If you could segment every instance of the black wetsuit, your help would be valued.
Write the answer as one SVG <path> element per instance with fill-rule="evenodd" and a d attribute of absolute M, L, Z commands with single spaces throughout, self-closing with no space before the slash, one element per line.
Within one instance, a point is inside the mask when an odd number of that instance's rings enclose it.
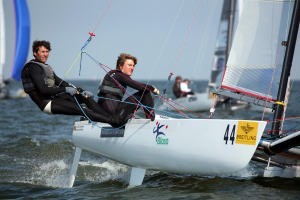
<path fill-rule="evenodd" d="M 123 116 L 128 118 L 128 116 L 133 114 L 135 110 L 139 108 L 138 104 L 141 103 L 146 116 L 146 118 L 150 118 L 154 117 L 154 113 L 152 108 L 154 105 L 154 101 L 151 95 L 155 88 L 153 86 L 144 84 L 136 81 L 130 78 L 131 77 L 118 70 L 112 70 L 107 73 L 99 87 L 98 98 L 98 104 L 102 107 L 108 112 L 112 114 L 120 114 Z M 132 88 L 138 91 L 127 98 L 123 102 L 122 100 L 126 90 L 127 86 Z"/>
<path fill-rule="evenodd" d="M 65 87 L 71 86 L 60 78 L 52 71 L 52 78 L 54 81 L 53 86 L 50 87 L 45 80 L 46 73 L 42 66 L 38 64 L 36 60 L 33 60 L 25 64 L 21 74 L 23 86 L 26 93 L 28 93 L 31 99 L 37 104 L 39 108 L 43 111 L 48 103 L 51 101 L 51 113 L 56 114 L 74 115 L 78 115 L 85 116 L 75 100 L 75 98 L 64 91 L 66 91 Z M 92 97 L 86 98 L 79 94 L 76 94 L 75 96 L 79 104 L 84 103 L 86 104 L 88 108 L 83 108 L 84 112 L 91 120 L 96 121 L 110 123 L 115 124 L 121 123 L 118 118 L 114 118 L 102 109 L 98 105 L 93 99 Z M 49 66 L 51 71 L 53 69 Z"/>

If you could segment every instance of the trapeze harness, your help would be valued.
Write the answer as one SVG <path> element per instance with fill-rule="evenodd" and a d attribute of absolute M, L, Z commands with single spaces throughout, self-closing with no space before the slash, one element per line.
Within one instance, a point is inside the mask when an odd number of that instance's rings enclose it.
<path fill-rule="evenodd" d="M 27 63 L 22 71 L 22 79 L 23 85 L 25 92 L 29 94 L 31 98 L 39 107 L 43 112 L 54 114 L 77 115 L 82 115 L 84 114 L 92 120 L 107 123 L 116 126 L 123 122 L 118 117 L 111 116 L 107 113 L 94 101 L 92 97 L 87 98 L 78 93 L 76 99 L 68 94 L 66 94 L 65 87 L 70 86 L 69 84 L 61 79 L 55 74 L 50 66 L 46 64 L 40 63 L 35 61 L 31 61 Z M 84 103 L 89 108 L 82 108 L 77 104 Z"/>
<path fill-rule="evenodd" d="M 122 99 L 125 92 L 126 91 L 122 91 L 122 89 L 116 84 L 116 80 L 115 82 L 114 79 L 118 80 L 116 76 L 116 73 L 119 73 L 115 70 L 113 70 L 109 72 L 108 73 L 104 78 L 102 82 L 99 87 L 98 94 L 99 98 L 100 97 L 106 94 L 110 94 L 117 97 L 118 100 L 120 100 Z M 125 88 L 127 87 L 122 86 Z"/>
<path fill-rule="evenodd" d="M 120 71 L 116 70 L 111 70 L 105 76 L 100 84 L 98 91 L 98 95 L 99 99 L 98 100 L 98 104 L 103 107 L 107 111 L 112 114 L 115 114 L 118 110 L 126 89 L 126 85 L 121 85 L 121 83 L 117 84 L 117 82 L 121 77 Z"/>
<path fill-rule="evenodd" d="M 106 110 L 112 114 L 125 112 L 126 113 L 133 113 L 139 103 L 138 100 L 143 105 L 149 107 L 153 107 L 154 103 L 150 91 L 154 91 L 154 87 L 137 82 L 131 79 L 130 77 L 119 70 L 112 70 L 107 73 L 99 87 L 98 94 L 99 99 L 98 100 L 98 104 Z M 124 99 L 125 93 L 127 86 L 128 86 L 139 91 L 131 95 L 126 99 Z M 151 109 L 147 109 L 143 108 L 145 112 L 146 116 L 149 115 Z"/>
<path fill-rule="evenodd" d="M 64 87 L 59 87 L 55 85 L 55 77 L 54 72 L 50 65 L 39 62 L 32 60 L 27 63 L 22 71 L 22 76 L 21 74 L 24 91 L 31 96 L 32 100 L 39 106 L 42 111 L 47 113 L 51 113 L 51 104 L 53 97 L 53 95 L 46 95 L 38 94 L 37 92 L 37 88 L 34 82 L 33 82 L 29 72 L 29 68 L 31 64 L 35 64 L 40 67 L 43 71 L 43 75 L 42 75 L 44 83 L 47 87 L 56 88 L 57 88 L 57 92 L 63 92 L 65 91 Z M 65 83 L 61 85 L 64 86 L 68 83 L 63 82 Z"/>

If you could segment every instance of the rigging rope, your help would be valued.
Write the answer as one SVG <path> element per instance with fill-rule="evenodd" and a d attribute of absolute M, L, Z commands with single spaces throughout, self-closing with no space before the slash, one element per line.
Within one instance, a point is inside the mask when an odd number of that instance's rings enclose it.
<path fill-rule="evenodd" d="M 95 35 L 94 33 L 97 28 L 98 27 L 100 23 L 104 18 L 107 14 L 111 7 L 111 0 L 109 0 L 106 7 L 106 11 L 99 19 L 97 23 L 92 32 L 89 32 L 89 37 L 85 43 L 82 47 L 80 52 L 80 60 L 79 77 L 82 68 L 82 64 L 83 54 L 85 54 L 89 57 L 101 67 L 106 73 L 109 71 L 103 68 L 110 68 L 99 62 L 86 52 L 85 50 L 87 46 L 91 41 L 92 39 Z M 149 109 L 145 107 L 147 106 L 142 105 L 140 101 L 134 97 L 130 95 L 129 95 L 137 104 L 137 109 L 138 107 L 138 106 L 142 106 L 146 109 Z M 113 79 L 120 88 L 126 93 L 126 89 L 119 83 L 118 82 L 118 81 L 113 78 Z M 77 61 L 79 56 L 78 55 L 76 59 Z M 148 81 L 147 84 L 148 86 Z"/>
<path fill-rule="evenodd" d="M 111 8 L 112 3 L 111 0 L 108 0 L 107 3 L 107 5 L 103 7 L 103 10 L 99 12 L 102 13 L 104 13 L 99 17 L 98 21 L 95 26 L 92 30 L 92 34 L 93 33 L 98 29 L 98 27 L 103 20 L 109 12 Z"/>
<path fill-rule="evenodd" d="M 98 28 L 100 24 L 106 16 L 110 10 L 111 8 L 111 0 L 108 0 L 106 6 L 104 6 L 102 11 L 99 13 L 103 13 L 99 18 L 95 26 L 89 34 L 89 38 L 87 39 L 85 43 L 75 57 L 70 66 L 67 70 L 64 76 L 65 79 L 69 74 L 77 62 L 79 58 L 82 59 L 82 52 L 87 46 L 95 35 L 95 32 L 97 28 Z M 79 75 L 80 77 L 81 65 L 81 60 L 80 63 Z"/>
<path fill-rule="evenodd" d="M 77 55 L 75 60 L 72 65 L 68 70 L 67 72 L 69 73 L 73 67 L 75 63 L 80 57 L 79 77 L 81 72 L 82 66 L 82 62 L 84 54 L 86 55 L 96 63 L 107 73 L 111 69 L 107 66 L 99 62 L 89 54 L 86 51 L 87 46 L 95 35 L 94 33 L 97 28 L 108 12 L 111 7 L 111 0 L 109 0 L 106 7 L 105 12 L 103 11 L 102 10 L 103 14 L 98 21 L 92 32 L 89 33 L 89 37 L 84 44 L 81 49 L 80 53 Z M 194 25 L 197 20 L 199 14 L 199 10 L 201 6 L 200 2 L 194 11 L 192 17 L 193 15 L 192 20 L 188 27 L 188 29 L 185 34 L 183 43 L 182 44 L 176 57 L 176 61 L 174 66 L 173 68 L 177 67 L 177 65 L 179 62 L 180 58 L 182 55 L 193 28 Z M 184 4 L 183 0 L 177 12 L 176 17 L 173 23 L 165 41 L 164 44 L 159 53 L 159 56 L 157 60 L 156 65 L 157 65 L 164 49 L 170 37 L 170 35 L 174 28 L 176 22 L 180 13 L 181 13 Z M 129 95 L 137 105 L 136 110 L 141 106 L 146 109 L 150 109 L 142 105 L 142 104 L 140 100 L 131 95 Z M 126 89 L 122 87 L 118 81 L 114 80 L 119 87 L 126 93 Z M 168 77 L 169 85 L 173 73 L 171 72 Z M 166 86 L 163 90 L 163 94 L 166 94 Z M 150 77 L 146 84 L 146 86 L 149 85 L 149 83 Z M 152 70 L 151 75 L 154 71 L 156 67 L 155 66 Z M 158 99 L 163 99 L 165 98 L 159 96 L 160 98 Z M 145 87 L 144 93 L 147 88 L 147 87 Z M 184 114 L 185 117 L 189 117 L 188 116 Z"/>
<path fill-rule="evenodd" d="M 201 1 L 197 1 L 198 3 L 198 4 L 195 8 L 193 15 L 192 20 L 189 25 L 188 29 L 185 34 L 184 39 L 180 47 L 176 57 L 175 58 L 175 64 L 171 71 L 175 71 L 173 70 L 178 67 L 178 65 L 183 53 L 188 40 L 196 22 L 200 15 L 199 16 L 201 5 Z"/>
<path fill-rule="evenodd" d="M 268 96 L 270 95 L 272 86 L 275 78 L 275 74 L 278 69 L 279 56 L 281 55 L 283 48 L 287 47 L 286 46 L 286 42 L 284 41 L 282 41 L 277 49 L 277 53 L 275 63 L 275 65 L 272 76 L 270 83 L 268 92 Z M 293 5 L 289 4 L 289 9 L 288 13 L 287 22 L 290 21 L 291 18 L 292 6 Z M 289 23 L 286 23 L 285 32 L 285 38 L 288 38 Z M 267 105 L 267 99 L 265 102 L 264 110 L 262 114 L 262 121 L 264 118 L 265 112 Z M 286 99 L 288 99 L 288 96 L 289 92 L 287 92 L 286 95 Z M 283 102 L 274 102 L 279 104 L 281 103 L 286 104 Z M 283 120 L 285 116 L 285 111 L 284 112 L 283 116 Z M 284 106 L 284 111 L 285 109 L 286 111 L 286 106 Z M 282 125 L 281 127 L 283 127 Z"/>
<path fill-rule="evenodd" d="M 172 32 L 173 32 L 175 25 L 178 20 L 179 16 L 182 11 L 183 6 L 184 4 L 184 0 L 182 0 L 180 5 L 177 11 L 173 22 L 170 28 L 162 46 L 159 52 L 158 56 L 154 65 L 154 69 L 157 69 L 159 63 L 162 55 L 165 50 L 166 46 L 168 42 Z M 163 87 L 163 95 L 167 94 L 166 93 L 166 89 L 168 85 L 169 85 L 171 80 L 171 76 L 173 75 L 173 72 L 170 72 L 168 78 L 169 83 L 168 81 Z M 152 71 L 153 73 L 153 70 Z"/>
<path fill-rule="evenodd" d="M 89 37 L 81 49 L 80 58 L 80 63 L 79 72 L 79 76 L 80 76 L 82 65 L 82 55 L 86 52 L 84 51 L 87 46 L 91 41 L 94 36 L 95 38 L 95 34 L 93 32 L 89 32 L 90 37 L 89 35 Z"/>
<path fill-rule="evenodd" d="M 190 118 L 189 116 L 185 114 L 182 110 L 183 109 L 192 114 L 195 116 L 203 118 L 209 118 L 199 113 L 195 112 L 187 107 L 178 103 L 175 101 L 169 98 L 167 98 L 163 96 L 159 96 L 160 100 L 163 102 L 167 103 L 168 105 L 169 106 L 178 113 L 179 113 L 186 118 Z M 182 109 L 180 109 L 181 107 Z"/>
<path fill-rule="evenodd" d="M 193 16 L 191 21 L 188 27 L 188 30 L 186 30 L 185 35 L 183 41 L 175 58 L 175 64 L 172 68 L 170 74 L 169 72 L 168 81 L 164 86 L 162 91 L 163 96 L 161 97 L 160 98 L 161 101 L 167 104 L 171 107 L 177 112 L 182 114 L 186 117 L 189 117 L 183 113 L 179 108 L 184 108 L 190 112 L 194 112 L 182 105 L 177 104 L 177 109 L 175 105 L 174 107 L 175 102 L 170 100 L 166 95 L 166 89 L 169 84 L 170 86 L 172 76 L 174 75 L 173 71 L 178 67 L 179 61 L 181 58 L 183 54 L 185 47 L 193 29 L 197 20 L 199 19 L 199 11 L 201 7 L 201 5 L 198 1 L 199 4 L 194 7 L 196 7 L 194 11 L 192 16 Z M 175 19 L 172 26 L 172 30 L 182 9 L 183 3 L 178 11 Z M 169 32 L 168 36 L 167 40 L 168 39 L 171 32 Z M 160 55 L 162 54 L 160 51 Z M 170 104 L 173 103 L 173 105 Z M 166 42 L 164 45 L 165 46 Z"/>
<path fill-rule="evenodd" d="M 82 46 L 80 54 L 79 52 L 80 57 L 80 69 L 81 71 L 82 58 L 84 54 L 86 55 L 101 67 L 106 73 L 111 70 L 109 67 L 99 62 L 89 54 L 85 51 L 86 48 L 91 41 L 94 36 L 95 36 L 94 32 L 96 28 L 99 24 L 102 19 L 100 19 L 93 31 L 93 32 L 88 33 L 91 35 L 89 37 L 83 46 Z M 189 29 L 186 33 L 184 41 L 181 46 L 179 53 L 178 51 L 176 62 L 173 68 L 173 70 L 178 65 L 181 55 L 182 57 L 183 51 L 187 42 L 187 38 L 188 38 L 191 32 L 192 28 L 192 24 L 196 23 L 195 22 L 195 21 L 190 25 Z M 138 99 L 134 99 L 135 103 L 129 102 L 125 102 L 123 103 L 133 104 L 137 105 L 137 109 L 139 105 L 140 106 L 147 109 L 154 109 L 141 104 L 141 103 Z M 187 118 L 189 118 L 190 117 L 178 109 L 175 108 L 175 106 L 171 106 L 179 113 L 183 116 Z M 168 79 L 169 83 L 173 75 L 173 72 L 170 72 Z M 158 96 L 160 100 L 164 102 L 166 98 L 162 96 Z M 162 55 L 162 51 L 165 47 L 166 42 L 160 52 L 159 57 Z M 163 90 L 163 94 L 165 94 L 167 90 Z M 76 61 L 79 59 L 79 56 L 77 56 Z M 149 80 L 148 80 L 146 85 L 150 84 L 149 83 Z M 126 92 L 125 88 L 120 88 L 122 89 Z M 122 87 L 117 81 L 116 83 Z M 194 15 L 194 20 L 196 20 L 196 18 Z M 169 37 L 169 33 L 167 39 L 167 41 Z M 197 115 L 199 114 L 197 113 L 193 113 Z M 151 74 L 153 74 L 153 69 Z M 79 74 L 80 76 L 80 72 L 79 70 Z M 114 99 L 110 99 L 108 100 L 112 100 Z M 129 95 L 129 96 L 133 97 L 130 95 Z M 91 121 L 90 118 L 89 121 Z"/>
<path fill-rule="evenodd" d="M 89 122 L 92 122 L 92 120 L 87 116 L 82 107 L 75 96 L 73 96 L 76 102 L 76 103 L 80 109 L 84 116 L 85 117 L 87 118 Z"/>
<path fill-rule="evenodd" d="M 123 91 L 134 101 L 134 103 L 130 102 L 124 102 L 122 103 L 133 104 L 137 105 L 137 108 L 140 107 L 144 108 L 149 111 L 149 109 L 157 110 L 155 109 L 157 108 L 151 108 L 142 104 L 139 99 L 136 98 L 128 93 L 128 92 L 117 80 L 112 77 L 113 80 L 119 87 Z M 107 73 L 111 70 L 112 70 L 110 67 L 100 62 L 88 53 L 86 52 L 83 53 L 86 55 L 102 69 Z M 183 107 L 188 111 L 198 117 L 206 118 L 201 115 L 201 114 L 194 112 L 186 107 L 185 107 L 181 105 L 177 104 L 177 107 L 179 106 Z M 180 110 L 172 105 L 171 105 L 176 111 L 186 118 L 191 118 L 184 113 L 185 112 L 180 111 Z M 164 101 L 164 97 L 160 95 L 157 95 L 160 100 Z M 110 100 L 115 101 L 117 100 L 104 98 L 107 100 Z M 137 84 L 139 84 L 139 83 L 132 80 L 133 81 Z M 147 89 L 147 85 L 146 84 L 145 90 Z M 98 98 L 102 98 L 104 97 L 100 97 Z M 142 86 L 141 83 L 140 86 Z M 175 101 L 174 104 L 176 104 Z M 170 99 L 169 101 L 171 101 Z"/>
<path fill-rule="evenodd" d="M 113 77 L 111 77 L 112 79 L 122 91 L 130 97 L 135 103 L 135 106 L 136 104 L 138 109 L 140 106 L 144 108 L 148 111 L 149 111 L 149 107 L 142 104 L 141 101 L 134 96 L 129 94 L 127 90 Z M 99 66 L 107 73 L 111 70 L 112 70 L 111 68 L 104 64 L 103 64 L 97 60 L 92 56 L 86 52 L 82 52 L 85 54 Z M 132 81 L 141 86 L 143 85 L 133 80 L 130 81 Z M 147 88 L 148 84 L 146 84 L 146 88 L 145 86 L 144 91 L 149 89 Z M 129 102 L 125 102 L 123 103 L 127 103 Z M 126 77 L 125 75 L 122 76 Z M 98 97 L 101 98 L 103 97 Z"/>
<path fill-rule="evenodd" d="M 163 93 L 164 97 L 161 98 L 161 101 L 167 104 L 171 107 L 176 111 L 178 112 L 182 112 L 180 110 L 170 103 L 171 100 L 166 97 L 166 91 L 167 85 L 168 85 L 172 82 L 170 81 L 172 76 L 173 75 L 174 75 L 173 71 L 177 68 L 180 60 L 182 56 L 188 40 L 196 23 L 196 22 L 199 18 L 200 14 L 199 16 L 201 5 L 198 1 L 199 4 L 195 6 L 195 10 L 194 10 L 192 19 L 190 23 L 189 24 L 188 28 L 185 33 L 184 39 L 175 58 L 175 64 L 172 68 L 170 73 L 168 77 L 168 81 L 163 88 Z M 191 110 L 185 107 L 185 109 L 189 111 L 191 111 Z M 183 108 L 184 106 L 181 105 L 180 107 Z M 178 14 L 176 15 L 179 15 L 179 11 Z M 174 103 L 173 101 L 172 103 Z"/>

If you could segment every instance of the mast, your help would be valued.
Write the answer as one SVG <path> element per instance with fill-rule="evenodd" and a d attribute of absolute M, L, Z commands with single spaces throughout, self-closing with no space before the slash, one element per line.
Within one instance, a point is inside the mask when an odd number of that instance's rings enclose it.
<path fill-rule="evenodd" d="M 277 101 L 280 102 L 284 102 L 289 79 L 291 70 L 294 53 L 297 37 L 299 25 L 300 15 L 300 9 L 299 0 L 295 0 L 292 18 L 291 21 L 289 32 L 287 43 L 287 48 L 285 54 L 282 71 L 280 80 L 278 93 L 277 97 Z M 272 136 L 278 137 L 279 135 L 279 131 L 281 130 L 282 126 L 282 120 L 284 113 L 284 105 L 282 104 L 275 104 L 275 110 L 273 120 L 271 135 Z"/>

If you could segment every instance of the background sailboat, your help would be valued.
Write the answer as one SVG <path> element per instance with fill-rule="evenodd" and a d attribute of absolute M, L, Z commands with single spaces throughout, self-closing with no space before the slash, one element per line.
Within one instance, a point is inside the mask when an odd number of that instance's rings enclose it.
<path fill-rule="evenodd" d="M 235 32 L 240 16 L 242 12 L 243 4 L 243 0 L 224 0 L 224 5 L 219 30 L 219 35 L 217 40 L 216 47 L 214 54 L 214 58 L 211 72 L 211 76 L 208 85 L 207 89 L 209 93 L 215 93 L 216 89 L 221 86 L 222 77 L 225 70 L 228 58 Z M 246 108 L 249 106 L 246 102 L 238 101 L 234 99 L 219 95 L 216 100 L 215 107 L 216 107 L 228 110 L 234 110 Z"/>
<path fill-rule="evenodd" d="M 219 27 L 219 31 L 214 54 L 213 63 L 211 71 L 211 75 L 209 80 L 208 87 L 209 91 L 215 91 L 217 87 L 219 87 L 221 83 L 222 75 L 224 71 L 231 46 L 234 34 L 239 17 L 238 16 L 241 11 L 241 1 L 233 0 L 224 0 L 222 14 L 220 23 Z"/>
<path fill-rule="evenodd" d="M 176 99 L 168 98 L 170 99 L 165 99 L 165 102 L 158 108 L 159 110 L 170 111 L 180 111 L 189 112 L 208 111 L 211 107 L 213 102 L 210 95 L 207 91 L 203 91 L 205 92 L 194 92 L 194 94 L 183 97 L 181 97 Z M 209 35 L 212 37 L 216 36 L 217 40 L 217 45 L 221 37 L 223 40 L 224 30 L 222 29 L 228 29 L 222 25 L 228 21 L 224 20 L 224 16 L 229 13 L 228 12 L 227 10 L 228 6 L 226 5 L 230 2 L 227 0 L 223 1 L 223 6 L 219 6 L 218 14 L 220 19 L 218 22 L 210 24 L 210 27 L 216 27 L 212 29 L 215 30 L 214 34 Z"/>
<path fill-rule="evenodd" d="M 20 87 L 18 82 L 21 78 L 21 71 L 26 61 L 29 49 L 30 33 L 30 21 L 29 12 L 27 4 L 25 0 L 13 0 L 13 9 L 10 1 L 1 1 L 0 5 L 1 19 L 1 34 L 1 38 L 0 75 L 0 98 L 18 98 L 23 97 L 26 95 Z M 15 21 L 16 27 L 14 31 L 16 35 L 15 36 L 14 45 L 10 40 L 9 43 L 6 37 L 8 32 L 12 30 L 11 26 L 12 22 L 6 23 L 7 21 L 12 19 L 9 17 L 5 17 L 12 13 L 8 10 L 14 10 L 15 14 Z M 9 57 L 9 53 L 7 53 L 12 47 L 13 44 L 15 47 L 13 54 L 13 58 Z M 12 59 L 13 63 L 8 62 Z"/>
<path fill-rule="evenodd" d="M 206 91 L 199 93 L 198 92 L 193 95 L 188 95 L 187 97 L 183 97 L 176 99 L 171 100 L 167 100 L 163 105 L 159 107 L 160 110 L 193 112 L 202 111 L 209 111 L 212 106 L 224 109 L 234 110 L 247 107 L 249 104 L 242 102 L 238 102 L 229 98 L 219 96 L 218 98 L 214 99 L 212 93 L 215 92 L 217 87 L 220 86 L 222 77 L 225 67 L 234 34 L 239 18 L 241 12 L 242 4 L 242 0 L 224 0 L 222 8 L 220 11 L 220 22 L 215 24 L 219 26 L 217 34 L 216 43 L 211 72 L 209 80 Z"/>

